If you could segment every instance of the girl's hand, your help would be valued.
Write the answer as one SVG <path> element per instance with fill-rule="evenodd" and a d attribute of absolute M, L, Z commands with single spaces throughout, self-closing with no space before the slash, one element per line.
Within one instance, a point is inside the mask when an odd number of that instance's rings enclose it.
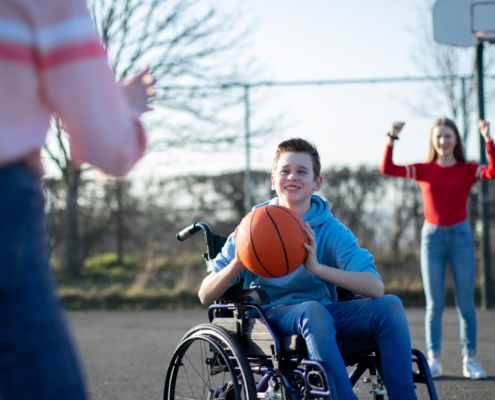
<path fill-rule="evenodd" d="M 305 222 L 305 232 L 308 237 L 310 244 L 304 243 L 303 244 L 307 251 L 307 257 L 304 262 L 304 266 L 307 271 L 314 274 L 320 265 L 317 260 L 317 249 L 314 230 L 313 232 L 308 222 Z"/>
<path fill-rule="evenodd" d="M 402 129 L 405 124 L 405 122 L 401 122 L 393 121 L 391 129 L 390 134 L 394 136 L 398 136 L 398 135 Z"/>
<path fill-rule="evenodd" d="M 153 110 L 149 107 L 149 103 L 156 95 L 153 87 L 157 81 L 150 72 L 150 68 L 146 67 L 143 71 L 134 77 L 126 84 L 121 87 L 132 109 L 138 117 L 145 112 Z"/>
<path fill-rule="evenodd" d="M 405 123 L 406 122 L 400 122 L 394 121 L 392 124 L 391 130 L 390 130 L 389 134 L 393 136 L 398 137 L 398 135 L 402 129 Z M 392 146 L 394 142 L 394 139 L 390 137 L 388 142 L 389 146 Z"/>
<path fill-rule="evenodd" d="M 483 120 L 479 120 L 479 127 L 481 135 L 483 136 L 486 142 L 490 141 L 491 139 L 491 137 L 489 131 L 489 122 L 487 122 Z"/>

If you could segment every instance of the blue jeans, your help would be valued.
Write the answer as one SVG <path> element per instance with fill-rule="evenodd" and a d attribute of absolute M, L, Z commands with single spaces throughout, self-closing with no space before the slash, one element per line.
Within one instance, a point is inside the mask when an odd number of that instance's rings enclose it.
<path fill-rule="evenodd" d="M 477 323 L 474 302 L 475 266 L 475 256 L 471 230 L 468 220 L 448 227 L 436 226 L 425 222 L 422 230 L 421 251 L 421 267 L 426 300 L 426 315 L 425 319 L 426 339 L 426 345 L 429 357 L 441 357 L 442 315 L 445 303 L 445 279 L 446 261 L 450 261 L 454 282 L 456 306 L 460 321 L 460 337 L 463 355 L 474 356 L 476 352 Z"/>
<path fill-rule="evenodd" d="M 374 335 L 379 339 L 383 375 L 389 398 L 399 400 L 417 399 L 412 379 L 411 356 L 411 345 L 409 327 L 401 301 L 396 296 L 386 295 L 375 299 L 363 299 L 331 304 L 326 307 L 314 301 L 296 305 L 274 307 L 266 312 L 269 319 L 274 322 L 281 335 L 300 334 L 305 338 L 308 350 L 308 354 L 311 359 L 322 361 L 327 367 L 326 373 L 328 377 L 333 399 L 345 400 L 357 398 L 353 391 L 339 350 L 336 341 L 337 337 L 363 337 Z"/>
<path fill-rule="evenodd" d="M 44 201 L 39 179 L 28 171 L 22 164 L 17 164 L 0 169 L 0 399 L 5 400 L 13 399 L 20 400 L 52 400 L 67 399 L 82 400 L 86 397 L 80 369 L 64 317 L 60 301 L 56 296 L 48 263 L 48 253 L 46 245 L 44 223 Z"/>

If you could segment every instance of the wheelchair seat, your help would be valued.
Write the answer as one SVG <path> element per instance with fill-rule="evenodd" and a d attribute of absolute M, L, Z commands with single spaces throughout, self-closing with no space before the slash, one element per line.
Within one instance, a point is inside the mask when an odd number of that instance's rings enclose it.
<path fill-rule="evenodd" d="M 243 333 L 243 348 L 247 356 L 271 355 L 271 345 L 273 345 L 273 338 L 262 319 L 258 318 L 248 318 L 244 320 Z M 338 338 L 337 341 L 342 357 L 347 357 L 378 352 L 379 348 L 377 339 L 373 336 L 353 338 Z M 306 357 L 307 353 L 306 343 L 302 335 L 280 336 L 281 351 L 283 355 L 297 354 Z M 213 318 L 212 323 L 225 329 L 230 333 L 232 337 L 239 341 L 241 335 L 239 322 L 233 318 Z"/>
<path fill-rule="evenodd" d="M 248 318 L 241 322 L 233 318 L 233 312 L 230 313 L 223 313 L 224 318 L 215 316 L 211 322 L 226 329 L 232 336 L 238 340 L 243 336 L 244 347 L 247 355 L 271 355 L 270 346 L 274 344 L 272 336 L 261 318 Z M 346 357 L 364 354 L 379 353 L 379 348 L 378 339 L 374 336 L 366 336 L 368 337 L 348 338 L 337 338 L 337 343 L 342 356 Z M 263 290 L 259 289 L 229 289 L 219 301 L 233 304 L 244 301 L 250 301 L 258 305 L 264 305 L 269 304 L 269 298 Z M 304 338 L 300 335 L 280 336 L 280 345 L 282 354 L 299 354 L 307 357 L 307 350 Z M 339 301 L 350 301 L 361 297 L 353 294 L 346 290 L 339 288 L 338 293 L 339 297 Z"/>

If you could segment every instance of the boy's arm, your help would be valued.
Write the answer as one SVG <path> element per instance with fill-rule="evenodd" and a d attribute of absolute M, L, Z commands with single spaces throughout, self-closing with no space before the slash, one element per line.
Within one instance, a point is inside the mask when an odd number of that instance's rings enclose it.
<path fill-rule="evenodd" d="M 236 253 L 235 258 L 224 268 L 218 272 L 210 275 L 205 278 L 202 283 L 199 291 L 198 296 L 202 304 L 207 305 L 220 298 L 227 290 L 235 279 L 245 268 L 241 261 L 238 258 Z"/>
<path fill-rule="evenodd" d="M 316 242 L 314 232 L 306 221 L 306 233 L 310 241 L 310 245 L 305 243 L 304 245 L 308 252 L 304 266 L 310 273 L 336 285 L 357 294 L 372 298 L 381 297 L 384 293 L 384 287 L 382 282 L 377 276 L 370 272 L 365 271 L 359 272 L 342 270 L 337 268 L 331 268 L 319 263 L 316 256 Z"/>

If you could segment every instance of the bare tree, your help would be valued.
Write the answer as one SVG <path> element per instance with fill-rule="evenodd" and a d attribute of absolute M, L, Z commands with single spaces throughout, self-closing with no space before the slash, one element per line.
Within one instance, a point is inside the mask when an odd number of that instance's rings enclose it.
<path fill-rule="evenodd" d="M 329 200 L 333 215 L 337 218 L 353 232 L 359 240 L 361 245 L 365 247 L 369 247 L 373 246 L 377 227 L 374 214 L 376 213 L 376 205 L 380 204 L 379 200 L 384 196 L 383 178 L 378 170 L 367 168 L 363 166 L 355 170 L 351 170 L 345 167 L 340 169 L 334 168 L 321 172 L 325 183 L 322 187 L 321 194 Z"/>
<path fill-rule="evenodd" d="M 241 105 L 243 92 L 237 88 L 238 83 L 245 81 L 254 68 L 250 62 L 243 54 L 250 27 L 243 24 L 242 9 L 234 7 L 227 11 L 213 2 L 209 3 L 199 0 L 90 0 L 89 6 L 117 79 L 123 81 L 148 63 L 158 82 L 156 88 L 158 94 L 154 102 L 156 118 L 148 121 L 151 132 L 150 149 L 158 149 L 162 146 L 179 146 L 218 145 L 222 143 L 234 143 L 240 138 L 239 129 L 242 119 Z M 66 190 L 64 227 L 64 250 L 62 260 L 62 268 L 68 276 L 78 276 L 81 266 L 82 256 L 79 244 L 78 201 L 81 179 L 88 168 L 73 163 L 69 153 L 67 136 L 59 120 L 55 120 L 46 150 L 49 157 L 60 171 Z M 246 67 L 241 69 L 236 62 L 238 58 Z M 236 111 L 239 117 L 235 119 Z"/>
<path fill-rule="evenodd" d="M 415 249 L 419 248 L 421 227 L 424 221 L 422 213 L 422 204 L 421 193 L 417 183 L 409 180 L 401 179 L 393 179 L 390 182 L 393 187 L 394 195 L 394 202 L 393 223 L 390 244 L 392 256 L 392 262 L 396 267 L 400 265 L 402 253 L 409 253 L 411 248 Z M 404 246 L 401 248 L 400 244 L 409 232 L 413 243 L 408 246 Z"/>
<path fill-rule="evenodd" d="M 475 53 L 473 49 L 437 43 L 433 36 L 432 10 L 435 0 L 425 0 L 417 6 L 418 19 L 415 27 L 409 27 L 409 32 L 417 38 L 417 45 L 411 55 L 413 61 L 416 65 L 426 76 L 443 78 L 425 83 L 422 93 L 422 104 L 410 106 L 420 115 L 434 119 L 438 118 L 439 105 L 443 104 L 450 117 L 458 121 L 464 117 L 469 118 L 469 114 L 474 110 L 475 102 L 475 82 L 473 78 L 475 70 Z M 469 113 L 463 116 L 463 101 Z M 464 77 L 464 98 L 462 91 L 462 81 L 459 77 Z"/>

